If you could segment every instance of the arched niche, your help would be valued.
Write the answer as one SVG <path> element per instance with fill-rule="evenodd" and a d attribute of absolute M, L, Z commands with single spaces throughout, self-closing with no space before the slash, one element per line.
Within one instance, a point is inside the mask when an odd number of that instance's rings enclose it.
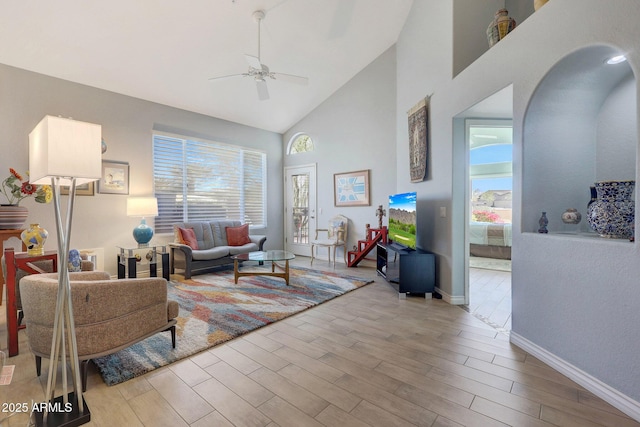
<path fill-rule="evenodd" d="M 564 233 L 569 232 L 587 236 L 593 234 L 586 219 L 587 205 L 590 199 L 589 187 L 596 181 L 609 180 L 633 180 L 636 176 L 636 161 L 638 140 L 636 76 L 627 62 L 611 65 L 606 63 L 609 58 L 622 53 L 611 46 L 590 46 L 571 53 L 555 64 L 538 85 L 531 99 L 524 118 L 523 129 L 522 212 L 522 232 L 537 232 L 539 219 L 542 211 L 547 212 L 549 233 Z M 575 208 L 583 215 L 583 221 L 576 226 L 564 224 L 561 220 L 561 214 L 568 208 Z"/>

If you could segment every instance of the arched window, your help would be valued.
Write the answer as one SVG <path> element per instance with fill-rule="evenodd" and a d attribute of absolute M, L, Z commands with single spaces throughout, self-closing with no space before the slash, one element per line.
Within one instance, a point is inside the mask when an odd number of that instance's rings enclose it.
<path fill-rule="evenodd" d="M 314 150 L 314 146 L 313 141 L 310 136 L 304 133 L 296 133 L 290 140 L 288 145 L 287 154 L 293 154 L 305 152 L 309 152 Z"/>

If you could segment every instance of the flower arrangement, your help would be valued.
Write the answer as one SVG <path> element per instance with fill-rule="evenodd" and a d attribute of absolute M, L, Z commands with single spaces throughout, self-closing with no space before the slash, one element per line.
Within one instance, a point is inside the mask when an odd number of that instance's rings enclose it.
<path fill-rule="evenodd" d="M 472 220 L 478 222 L 499 223 L 503 223 L 503 219 L 497 214 L 493 212 L 480 210 L 474 210 L 472 213 Z"/>
<path fill-rule="evenodd" d="M 9 205 L 19 205 L 20 201 L 28 197 L 34 197 L 36 202 L 41 203 L 48 203 L 52 201 L 53 194 L 51 186 L 47 185 L 33 185 L 14 169 L 10 168 L 10 174 L 2 183 L 2 188 L 0 190 L 7 200 Z"/>

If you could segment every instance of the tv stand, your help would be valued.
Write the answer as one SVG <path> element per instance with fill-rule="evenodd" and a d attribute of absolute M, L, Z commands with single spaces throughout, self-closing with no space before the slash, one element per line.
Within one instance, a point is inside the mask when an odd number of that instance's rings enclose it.
<path fill-rule="evenodd" d="M 406 294 L 424 294 L 426 298 L 431 298 L 435 288 L 435 255 L 420 249 L 412 250 L 393 243 L 377 243 L 377 273 L 386 279 L 399 293 L 399 298 L 406 298 Z"/>

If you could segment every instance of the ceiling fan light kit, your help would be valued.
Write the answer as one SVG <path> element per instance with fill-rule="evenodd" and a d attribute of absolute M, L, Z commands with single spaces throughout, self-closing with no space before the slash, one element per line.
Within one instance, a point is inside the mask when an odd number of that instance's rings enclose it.
<path fill-rule="evenodd" d="M 249 66 L 248 71 L 244 73 L 210 78 L 209 80 L 216 80 L 239 76 L 246 77 L 252 77 L 255 81 L 259 100 L 266 100 L 270 98 L 267 86 L 267 79 L 287 81 L 292 83 L 304 85 L 308 84 L 308 78 L 290 74 L 271 72 L 268 66 L 261 63 L 261 23 L 267 14 L 262 10 L 258 10 L 252 13 L 253 19 L 258 23 L 258 56 L 245 54 L 245 58 Z"/>

